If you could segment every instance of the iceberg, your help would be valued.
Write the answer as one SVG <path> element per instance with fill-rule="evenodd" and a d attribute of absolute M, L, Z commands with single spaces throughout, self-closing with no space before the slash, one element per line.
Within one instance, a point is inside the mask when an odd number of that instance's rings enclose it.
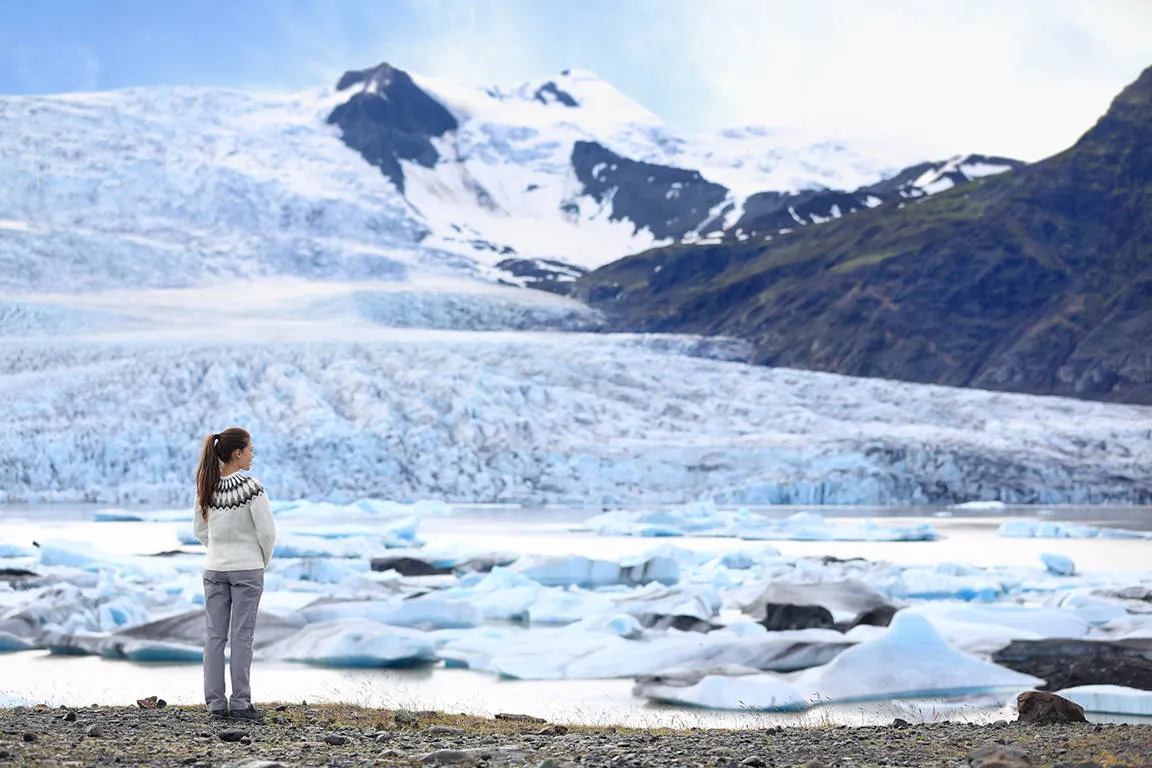
<path fill-rule="evenodd" d="M 36 556 L 36 549 L 32 547 L 0 541 L 0 559 L 32 557 Z"/>
<path fill-rule="evenodd" d="M 576 586 L 586 588 L 594 588 L 619 585 L 636 585 L 654 582 L 670 585 L 678 582 L 680 575 L 680 566 L 674 559 L 660 556 L 639 560 L 608 561 L 574 555 L 565 557 L 533 557 L 521 559 L 511 565 L 511 569 L 545 586 Z"/>
<path fill-rule="evenodd" d="M 1063 523 L 1048 521 L 1022 520 L 1010 520 L 1001 524 L 997 532 L 999 536 L 1013 538 L 1094 538 L 1117 539 L 1152 539 L 1152 532 L 1148 532 L 1070 523 Z"/>
<path fill-rule="evenodd" d="M 825 663 L 853 643 L 834 630 L 809 630 L 748 634 L 740 630 L 707 632 L 649 631 L 637 636 L 632 622 L 622 623 L 609 614 L 599 619 L 588 619 L 561 629 L 537 630 L 516 636 L 495 638 L 482 635 L 467 635 L 444 644 L 438 653 L 447 662 L 518 679 L 539 680 L 623 678 L 655 674 L 672 668 L 698 668 L 733 664 L 748 667 L 789 671 Z"/>
<path fill-rule="evenodd" d="M 415 630 L 385 625 L 361 619 L 339 619 L 332 621 L 310 624 L 296 634 L 271 645 L 260 653 L 261 658 L 275 659 L 337 667 L 399 667 L 436 661 L 436 652 L 432 639 L 428 634 Z"/>
<path fill-rule="evenodd" d="M 1070 576 L 1075 574 L 1075 565 L 1073 560 L 1067 556 L 1051 553 L 1041 553 L 1040 558 L 1046 569 L 1051 574 L 1059 576 Z"/>
<path fill-rule="evenodd" d="M 1006 627 L 1031 633 L 1041 638 L 1078 638 L 1086 636 L 1091 626 L 1086 620 L 1072 611 L 1050 608 L 1000 604 L 972 605 L 938 602 L 930 602 L 916 605 L 899 613 L 918 614 L 931 622 L 939 618 L 957 621 Z"/>
<path fill-rule="evenodd" d="M 696 679 L 688 676 L 686 685 L 670 684 L 658 674 L 652 679 L 639 679 L 633 691 L 637 696 L 704 707 L 728 709 L 792 710 L 809 706 L 894 698 L 954 697 L 982 693 L 1013 691 L 1042 684 L 1043 680 L 1009 670 L 953 649 L 923 616 L 903 611 L 897 614 L 888 630 L 878 638 L 846 648 L 827 663 L 789 675 L 749 672 L 745 669 L 732 676 L 727 669 L 718 674 L 703 673 Z"/>
<path fill-rule="evenodd" d="M 1152 717 L 1152 691 L 1143 690 L 1115 685 L 1086 685 L 1059 690 L 1057 694 L 1069 699 L 1083 707 L 1086 712 L 1147 717 Z"/>
<path fill-rule="evenodd" d="M 469 628 L 482 626 L 484 618 L 480 610 L 467 601 L 448 598 L 436 593 L 401 601 L 323 599 L 301 609 L 298 613 L 308 623 L 324 623 L 337 620 L 358 619 L 388 625 L 429 629 Z"/>
<path fill-rule="evenodd" d="M 810 705 L 808 699 L 793 685 L 779 676 L 766 674 L 754 669 L 720 667 L 687 672 L 676 670 L 659 675 L 638 678 L 633 690 L 633 695 L 658 702 L 693 706 L 710 709 L 734 709 L 754 711 L 796 711 L 805 709 Z"/>
<path fill-rule="evenodd" d="M 881 525 L 871 520 L 855 523 L 831 523 L 817 513 L 800 512 L 783 519 L 775 519 L 751 512 L 745 508 L 734 511 L 719 510 L 714 502 L 706 501 L 666 510 L 650 511 L 612 511 L 595 516 L 572 528 L 578 531 L 589 531 L 606 536 L 681 536 L 726 537 L 753 540 L 845 541 L 918 541 L 935 540 L 941 537 L 929 523 L 910 525 Z"/>

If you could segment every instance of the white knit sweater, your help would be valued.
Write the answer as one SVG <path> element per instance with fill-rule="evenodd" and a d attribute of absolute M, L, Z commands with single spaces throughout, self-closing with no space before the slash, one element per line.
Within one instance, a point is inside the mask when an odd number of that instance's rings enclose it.
<path fill-rule="evenodd" d="M 203 519 L 198 501 L 194 511 L 194 532 L 198 540 L 207 547 L 205 570 L 224 571 L 265 569 L 270 562 L 276 539 L 275 525 L 267 496 L 261 484 L 254 478 L 235 472 L 221 479 L 208 508 L 208 520 Z"/>

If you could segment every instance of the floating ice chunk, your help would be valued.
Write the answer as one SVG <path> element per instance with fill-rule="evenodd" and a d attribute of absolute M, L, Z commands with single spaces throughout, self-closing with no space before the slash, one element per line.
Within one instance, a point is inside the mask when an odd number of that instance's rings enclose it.
<path fill-rule="evenodd" d="M 660 535 L 685 535 L 740 538 L 749 540 L 864 541 L 913 541 L 934 540 L 940 537 L 930 524 L 900 525 L 881 525 L 871 520 L 850 524 L 829 523 L 819 514 L 804 512 L 779 520 L 753 513 L 746 509 L 720 511 L 713 502 L 699 502 L 670 510 L 650 511 L 613 511 L 594 516 L 575 528 L 605 535 L 647 536 L 657 529 Z"/>
<path fill-rule="evenodd" d="M 269 568 L 268 572 L 284 579 L 323 584 L 338 584 L 350 576 L 369 571 L 369 564 L 362 560 L 335 560 L 326 558 L 273 560 Z"/>
<path fill-rule="evenodd" d="M 680 570 L 678 563 L 673 559 L 659 556 L 639 561 L 624 560 L 620 562 L 594 559 L 576 555 L 565 557 L 534 557 L 521 559 L 509 567 L 525 576 L 547 586 L 577 586 L 585 588 L 594 588 L 617 585 L 638 585 L 655 581 L 669 585 L 674 584 L 679 580 Z"/>
<path fill-rule="evenodd" d="M 923 614 L 952 647 L 963 652 L 978 655 L 989 655 L 1007 647 L 1013 640 L 1042 640 L 1043 636 L 1035 632 L 1002 625 L 952 619 L 930 614 Z M 852 632 L 862 628 L 857 626 Z"/>
<path fill-rule="evenodd" d="M 949 505 L 949 509 L 959 510 L 982 511 L 1004 510 L 1007 506 L 1004 502 L 996 500 L 985 500 L 983 501 L 971 501 Z"/>
<path fill-rule="evenodd" d="M 633 694 L 655 701 L 715 709 L 735 709 L 757 711 L 794 711 L 807 708 L 809 703 L 806 697 L 792 684 L 780 676 L 762 673 L 756 669 L 719 669 L 720 674 L 681 673 L 677 671 L 640 679 L 634 687 Z"/>
<path fill-rule="evenodd" d="M 36 645 L 27 639 L 5 631 L 0 631 L 0 653 L 16 652 L 34 649 Z"/>
<path fill-rule="evenodd" d="M 377 521 L 392 518 L 401 518 L 431 516 L 443 516 L 451 513 L 451 507 L 442 501 L 434 500 L 423 500 L 408 504 L 372 499 L 364 499 L 350 504 L 337 504 L 326 502 L 304 501 L 275 501 L 270 504 L 273 513 L 278 519 L 289 520 L 328 521 L 343 521 L 366 520 Z"/>
<path fill-rule="evenodd" d="M 1085 636 L 1089 629 L 1089 623 L 1072 612 L 1051 608 L 1009 605 L 969 605 L 949 603 L 924 603 L 908 609 L 900 613 L 914 613 L 935 621 L 937 617 L 958 621 L 1001 626 L 1033 633 L 1041 638 L 1077 638 Z"/>
<path fill-rule="evenodd" d="M 436 654 L 431 636 L 419 631 L 386 625 L 360 619 L 342 619 L 308 625 L 297 634 L 271 645 L 261 653 L 262 657 L 338 667 L 387 667 L 406 666 L 435 660 Z"/>
<path fill-rule="evenodd" d="M 896 614 L 887 632 L 878 639 L 846 649 L 828 664 L 800 672 L 794 680 L 800 689 L 817 693 L 816 701 L 829 702 L 931 696 L 955 696 L 1032 687 L 1042 684 L 1042 680 L 1007 669 L 953 649 L 923 615 L 902 611 Z"/>
<path fill-rule="evenodd" d="M 540 588 L 526 612 L 527 618 L 531 624 L 569 624 L 593 615 L 599 615 L 614 609 L 614 601 L 611 596 L 581 589 L 551 588 Z"/>
<path fill-rule="evenodd" d="M 360 619 L 388 625 L 427 629 L 476 627 L 483 624 L 484 618 L 480 610 L 468 602 L 449 598 L 436 594 L 431 594 L 403 601 L 361 600 L 321 600 L 300 610 L 299 614 L 310 623 L 329 622 L 335 620 Z"/>
<path fill-rule="evenodd" d="M 142 662 L 203 662 L 203 645 L 194 645 L 158 640 L 136 639 L 126 639 L 119 643 L 117 647 L 119 656 L 131 661 Z"/>
<path fill-rule="evenodd" d="M 1040 558 L 1048 572 L 1060 576 L 1070 576 L 1075 574 L 1075 566 L 1072 559 L 1064 555 L 1049 553 L 1041 553 Z"/>
<path fill-rule="evenodd" d="M 37 553 L 34 547 L 0 541 L 0 558 L 11 558 L 34 557 Z"/>
<path fill-rule="evenodd" d="M 581 624 L 553 630 L 535 630 L 524 635 L 494 639 L 470 636 L 445 644 L 439 653 L 445 660 L 509 677 L 537 680 L 621 678 L 655 674 L 671 669 L 712 667 L 721 664 L 735 664 L 748 667 L 789 671 L 825 663 L 852 643 L 833 630 L 808 630 L 766 633 L 745 637 L 723 632 L 647 632 L 635 639 L 626 639 L 613 632 L 605 632 L 602 624 L 589 619 Z"/>
<path fill-rule="evenodd" d="M 638 590 L 633 594 L 616 601 L 613 611 L 629 614 L 637 618 L 646 626 L 650 626 L 659 619 L 665 617 L 687 617 L 706 622 L 716 616 L 720 610 L 722 603 L 719 593 L 714 588 L 706 586 L 685 586 L 667 587 L 653 582 Z"/>
<path fill-rule="evenodd" d="M 1023 520 L 1010 520 L 1001 524 L 997 532 L 999 536 L 1015 538 L 1094 538 L 1117 539 L 1145 539 L 1152 538 L 1152 533 L 1132 530 L 1047 521 Z"/>
<path fill-rule="evenodd" d="M 97 510 L 93 515 L 93 522 L 186 522 L 193 513 L 187 509 L 145 510 L 130 510 L 114 508 Z"/>
<path fill-rule="evenodd" d="M 1087 685 L 1063 689 L 1055 693 L 1073 701 L 1089 712 L 1148 717 L 1152 717 L 1152 691 L 1113 685 Z"/>
<path fill-rule="evenodd" d="M 388 548 L 412 546 L 412 539 L 395 535 L 381 534 L 352 538 L 333 538 L 285 532 L 278 534 L 273 557 L 286 558 L 364 558 L 383 553 Z"/>
<path fill-rule="evenodd" d="M 968 601 L 994 601 L 1007 591 L 1005 584 L 995 577 L 978 572 L 972 573 L 950 573 L 948 567 L 911 567 L 902 569 L 898 577 L 882 582 L 888 594 L 894 598 L 901 598 L 934 600 L 952 598 Z"/>
<path fill-rule="evenodd" d="M 1095 597 L 1085 592 L 1073 592 L 1065 596 L 1058 605 L 1061 609 L 1072 613 L 1092 625 L 1103 625 L 1128 615 L 1124 607 L 1114 602 Z"/>

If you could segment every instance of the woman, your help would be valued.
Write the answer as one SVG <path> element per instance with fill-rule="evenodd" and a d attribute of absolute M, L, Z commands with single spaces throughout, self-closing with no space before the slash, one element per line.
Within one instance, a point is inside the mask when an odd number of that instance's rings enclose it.
<path fill-rule="evenodd" d="M 197 498 L 194 520 L 195 535 L 207 548 L 203 581 L 206 613 L 207 635 L 203 658 L 205 699 L 211 717 L 260 720 L 264 715 L 251 704 L 250 675 L 254 629 L 263 586 L 264 574 L 273 553 L 276 531 L 268 500 L 261 483 L 239 471 L 250 469 L 254 451 L 248 431 L 234 427 L 206 438 L 196 476 Z M 231 652 L 230 667 L 232 688 L 231 699 L 226 698 L 224 667 L 230 627 Z"/>

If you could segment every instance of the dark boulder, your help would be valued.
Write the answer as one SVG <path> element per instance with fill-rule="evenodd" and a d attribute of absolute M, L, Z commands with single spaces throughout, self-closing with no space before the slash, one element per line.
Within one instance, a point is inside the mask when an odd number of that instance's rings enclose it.
<path fill-rule="evenodd" d="M 1019 723 L 1043 724 L 1087 722 L 1083 708 L 1074 702 L 1051 692 L 1039 691 L 1026 691 L 1017 696 L 1018 719 Z"/>

